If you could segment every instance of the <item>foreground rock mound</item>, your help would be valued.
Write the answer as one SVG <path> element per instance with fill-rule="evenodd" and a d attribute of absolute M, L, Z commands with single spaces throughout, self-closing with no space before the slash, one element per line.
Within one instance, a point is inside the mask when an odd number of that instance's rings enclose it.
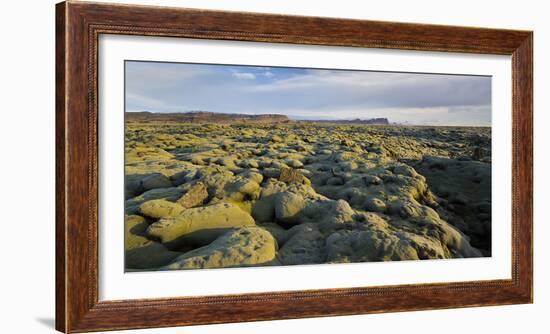
<path fill-rule="evenodd" d="M 154 269 L 167 264 L 181 254 L 168 250 L 164 245 L 150 240 L 146 237 L 147 221 L 142 217 L 134 215 L 125 217 L 125 223 L 126 227 L 125 236 L 125 263 L 127 268 L 138 269 Z"/>
<path fill-rule="evenodd" d="M 415 166 L 427 179 L 428 184 L 440 198 L 439 202 L 441 206 L 440 214 L 448 221 L 469 236 L 473 245 L 481 249 L 488 255 L 491 247 L 491 164 L 466 159 L 462 160 L 427 156 Z"/>
<path fill-rule="evenodd" d="M 204 207 L 188 209 L 175 216 L 164 217 L 148 227 L 147 234 L 151 238 L 159 240 L 170 248 L 177 248 L 187 244 L 198 245 L 205 245 L 214 240 L 229 229 L 247 226 L 254 226 L 255 222 L 250 215 L 242 210 L 236 205 L 228 203 L 220 203 Z"/>
<path fill-rule="evenodd" d="M 256 265 L 267 264 L 275 258 L 276 250 L 276 242 L 272 235 L 266 230 L 256 227 L 248 227 L 229 231 L 222 235 L 210 244 L 186 253 L 175 259 L 175 261 L 161 269 L 193 269 L 214 268 L 235 267 L 252 266 Z"/>

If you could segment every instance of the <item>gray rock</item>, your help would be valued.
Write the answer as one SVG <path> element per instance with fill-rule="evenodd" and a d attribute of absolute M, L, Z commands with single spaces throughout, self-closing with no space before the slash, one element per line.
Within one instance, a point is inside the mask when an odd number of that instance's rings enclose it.
<path fill-rule="evenodd" d="M 323 202 L 325 207 L 325 212 L 326 212 L 323 216 L 325 217 L 324 221 L 327 221 L 331 223 L 338 223 L 338 224 L 351 222 L 355 213 L 354 211 L 347 202 L 343 200 L 338 200 L 334 201 L 330 200 L 332 201 L 327 201 Z"/>
<path fill-rule="evenodd" d="M 365 205 L 365 210 L 373 212 L 385 212 L 387 208 L 386 203 L 380 199 L 375 197 L 369 197 L 365 202 L 364 207 Z"/>
<path fill-rule="evenodd" d="M 337 177 L 332 177 L 327 180 L 326 183 L 328 185 L 332 185 L 334 186 L 339 185 L 343 185 L 344 183 L 344 181 L 342 177 L 336 176 Z"/>
<path fill-rule="evenodd" d="M 482 203 L 478 203 L 475 207 L 476 211 L 490 215 L 492 208 L 491 203 L 487 202 L 480 202 Z"/>
<path fill-rule="evenodd" d="M 267 222 L 268 223 L 263 223 L 258 227 L 260 227 L 270 232 L 277 242 L 278 247 L 282 247 L 288 239 L 289 235 L 288 231 L 283 228 L 279 225 L 275 223 Z"/>
<path fill-rule="evenodd" d="M 263 176 L 266 178 L 279 178 L 281 172 L 280 171 L 278 168 L 266 168 L 261 171 Z"/>
<path fill-rule="evenodd" d="M 277 221 L 288 224 L 296 223 L 300 223 L 300 212 L 306 207 L 306 202 L 303 197 L 289 192 L 283 192 L 275 195 L 274 200 L 275 216 Z"/>
<path fill-rule="evenodd" d="M 287 160 L 286 163 L 289 167 L 296 168 L 302 168 L 304 166 L 302 162 L 298 160 L 294 159 L 290 159 L 292 160 Z"/>
<path fill-rule="evenodd" d="M 172 187 L 172 183 L 171 183 L 169 178 L 162 174 L 158 173 L 154 173 L 144 177 L 141 181 L 141 183 L 142 187 L 145 191 L 158 188 L 165 188 Z"/>
<path fill-rule="evenodd" d="M 275 195 L 271 195 L 262 198 L 254 202 L 252 209 L 252 215 L 255 221 L 260 223 L 267 222 L 271 222 L 275 220 Z"/>
<path fill-rule="evenodd" d="M 394 236 L 374 230 L 355 231 L 345 230 L 341 230 L 330 235 L 326 240 L 326 244 L 327 262 L 336 262 L 340 263 L 353 262 L 363 262 L 397 260 L 418 260 L 419 258 L 415 249 L 409 241 L 400 239 Z"/>
<path fill-rule="evenodd" d="M 287 232 L 291 235 L 291 236 L 281 248 L 278 253 L 278 260 L 284 265 L 313 264 L 324 263 L 326 259 L 325 242 L 324 235 L 319 230 L 317 224 L 302 224 L 296 226 Z"/>

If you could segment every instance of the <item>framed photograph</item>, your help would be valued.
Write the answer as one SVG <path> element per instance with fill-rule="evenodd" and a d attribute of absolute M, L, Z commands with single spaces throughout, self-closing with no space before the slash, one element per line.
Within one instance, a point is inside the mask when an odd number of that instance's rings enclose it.
<path fill-rule="evenodd" d="M 109 330 L 511 304 L 532 303 L 532 138 L 532 31 L 523 31 L 125 5 L 65 1 L 56 7 L 56 329 L 65 332 Z"/>

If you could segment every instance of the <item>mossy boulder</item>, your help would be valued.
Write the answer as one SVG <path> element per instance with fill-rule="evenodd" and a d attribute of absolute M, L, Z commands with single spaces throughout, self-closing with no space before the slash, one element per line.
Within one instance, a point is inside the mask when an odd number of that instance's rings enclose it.
<path fill-rule="evenodd" d="M 125 158 L 127 163 L 134 163 L 143 161 L 154 160 L 170 160 L 174 156 L 163 149 L 155 147 L 148 146 L 143 144 L 132 148 L 127 148 L 125 152 Z"/>
<path fill-rule="evenodd" d="M 365 202 L 364 205 L 365 210 L 375 212 L 385 212 L 387 208 L 386 203 L 380 199 L 375 197 L 368 197 Z"/>
<path fill-rule="evenodd" d="M 425 177 L 430 188 L 435 194 L 446 200 L 440 202 L 447 215 L 450 222 L 457 227 L 471 239 L 472 244 L 490 254 L 491 245 L 491 164 L 477 161 L 458 159 L 452 159 L 441 157 L 427 156 L 415 165 L 417 171 Z M 484 215 L 479 215 L 481 206 Z"/>
<path fill-rule="evenodd" d="M 302 168 L 304 166 L 303 164 L 300 160 L 294 159 L 289 159 L 285 161 L 286 165 L 293 168 Z"/>
<path fill-rule="evenodd" d="M 305 208 L 307 204 L 305 200 L 302 196 L 289 192 L 282 192 L 274 195 L 274 204 L 275 216 L 278 221 L 287 224 L 293 224 L 300 223 L 300 215 L 301 211 Z"/>
<path fill-rule="evenodd" d="M 298 225 L 287 231 L 289 237 L 288 239 L 281 248 L 278 253 L 278 260 L 284 265 L 315 264 L 320 263 L 324 263 L 326 258 L 325 243 L 325 236 L 319 229 L 318 225 L 314 223 L 307 223 Z"/>
<path fill-rule="evenodd" d="M 125 269 L 143 270 L 146 269 L 155 270 L 171 262 L 182 253 L 170 250 L 160 243 L 152 241 L 150 241 L 142 246 L 131 249 L 126 249 L 125 254 Z"/>
<path fill-rule="evenodd" d="M 158 188 L 165 188 L 172 187 L 172 183 L 168 177 L 162 174 L 158 173 L 154 173 L 144 177 L 141 181 L 142 186 L 145 191 Z"/>
<path fill-rule="evenodd" d="M 203 207 L 187 209 L 180 214 L 174 217 L 164 218 L 150 225 L 147 231 L 147 235 L 152 238 L 159 240 L 170 248 L 173 249 L 187 245 L 202 245 L 207 244 L 215 239 L 229 229 L 255 225 L 253 218 L 247 213 L 240 209 L 237 205 L 230 203 L 220 203 Z"/>
<path fill-rule="evenodd" d="M 227 184 L 225 188 L 226 196 L 233 200 L 239 201 L 246 200 L 256 199 L 259 197 L 260 189 L 260 185 L 253 179 L 246 179 L 238 179 L 235 181 Z"/>
<path fill-rule="evenodd" d="M 222 235 L 210 244 L 206 246 L 193 250 L 182 255 L 177 258 L 170 264 L 162 268 L 167 270 L 180 269 L 196 269 L 213 268 L 236 267 L 253 266 L 267 264 L 275 258 L 276 250 L 276 242 L 272 235 L 267 231 L 258 227 L 247 227 L 229 231 Z"/>
<path fill-rule="evenodd" d="M 177 203 L 170 202 L 164 199 L 157 199 L 155 200 L 147 201 L 140 205 L 139 210 L 142 215 L 155 219 L 158 219 L 168 217 L 173 217 L 178 215 L 186 209 Z"/>
<path fill-rule="evenodd" d="M 403 260 L 418 260 L 419 258 L 415 248 L 412 246 L 411 242 L 405 239 L 401 239 L 397 236 L 385 232 L 381 230 L 370 229 L 368 230 L 342 230 L 335 232 L 327 237 L 326 242 L 327 262 L 335 262 L 339 263 L 356 262 L 390 261 Z"/>
<path fill-rule="evenodd" d="M 150 240 L 146 238 L 146 230 L 149 224 L 143 217 L 135 215 L 130 215 L 125 217 L 125 269 L 156 269 L 169 263 L 181 254 L 168 250 L 164 245 Z"/>
<path fill-rule="evenodd" d="M 274 221 L 275 217 L 275 208 L 274 199 L 275 195 L 271 195 L 262 198 L 254 202 L 252 209 L 252 215 L 256 222 L 270 222 Z"/>
<path fill-rule="evenodd" d="M 142 203 L 149 201 L 159 199 L 164 199 L 171 202 L 175 202 L 179 198 L 181 197 L 184 192 L 184 190 L 178 187 L 173 187 L 169 188 L 165 188 L 153 189 L 145 192 L 138 196 L 134 197 L 130 199 L 125 202 L 125 213 L 130 215 L 131 214 L 139 214 L 139 208 Z"/>
<path fill-rule="evenodd" d="M 279 247 L 283 246 L 290 236 L 287 230 L 280 226 L 279 224 L 270 222 L 267 222 L 260 225 L 258 225 L 262 228 L 270 232 L 277 242 L 278 246 Z"/>

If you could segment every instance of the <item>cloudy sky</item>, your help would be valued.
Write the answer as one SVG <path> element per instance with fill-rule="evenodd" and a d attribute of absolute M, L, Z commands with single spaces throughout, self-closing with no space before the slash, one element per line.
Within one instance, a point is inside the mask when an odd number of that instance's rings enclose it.
<path fill-rule="evenodd" d="M 179 112 L 198 110 L 228 113 L 259 114 L 273 113 L 284 114 L 294 119 L 342 119 L 386 117 L 390 122 L 423 125 L 462 125 L 489 126 L 491 121 L 491 78 L 482 76 L 445 75 L 337 70 L 197 64 L 126 61 L 126 111 Z"/>

